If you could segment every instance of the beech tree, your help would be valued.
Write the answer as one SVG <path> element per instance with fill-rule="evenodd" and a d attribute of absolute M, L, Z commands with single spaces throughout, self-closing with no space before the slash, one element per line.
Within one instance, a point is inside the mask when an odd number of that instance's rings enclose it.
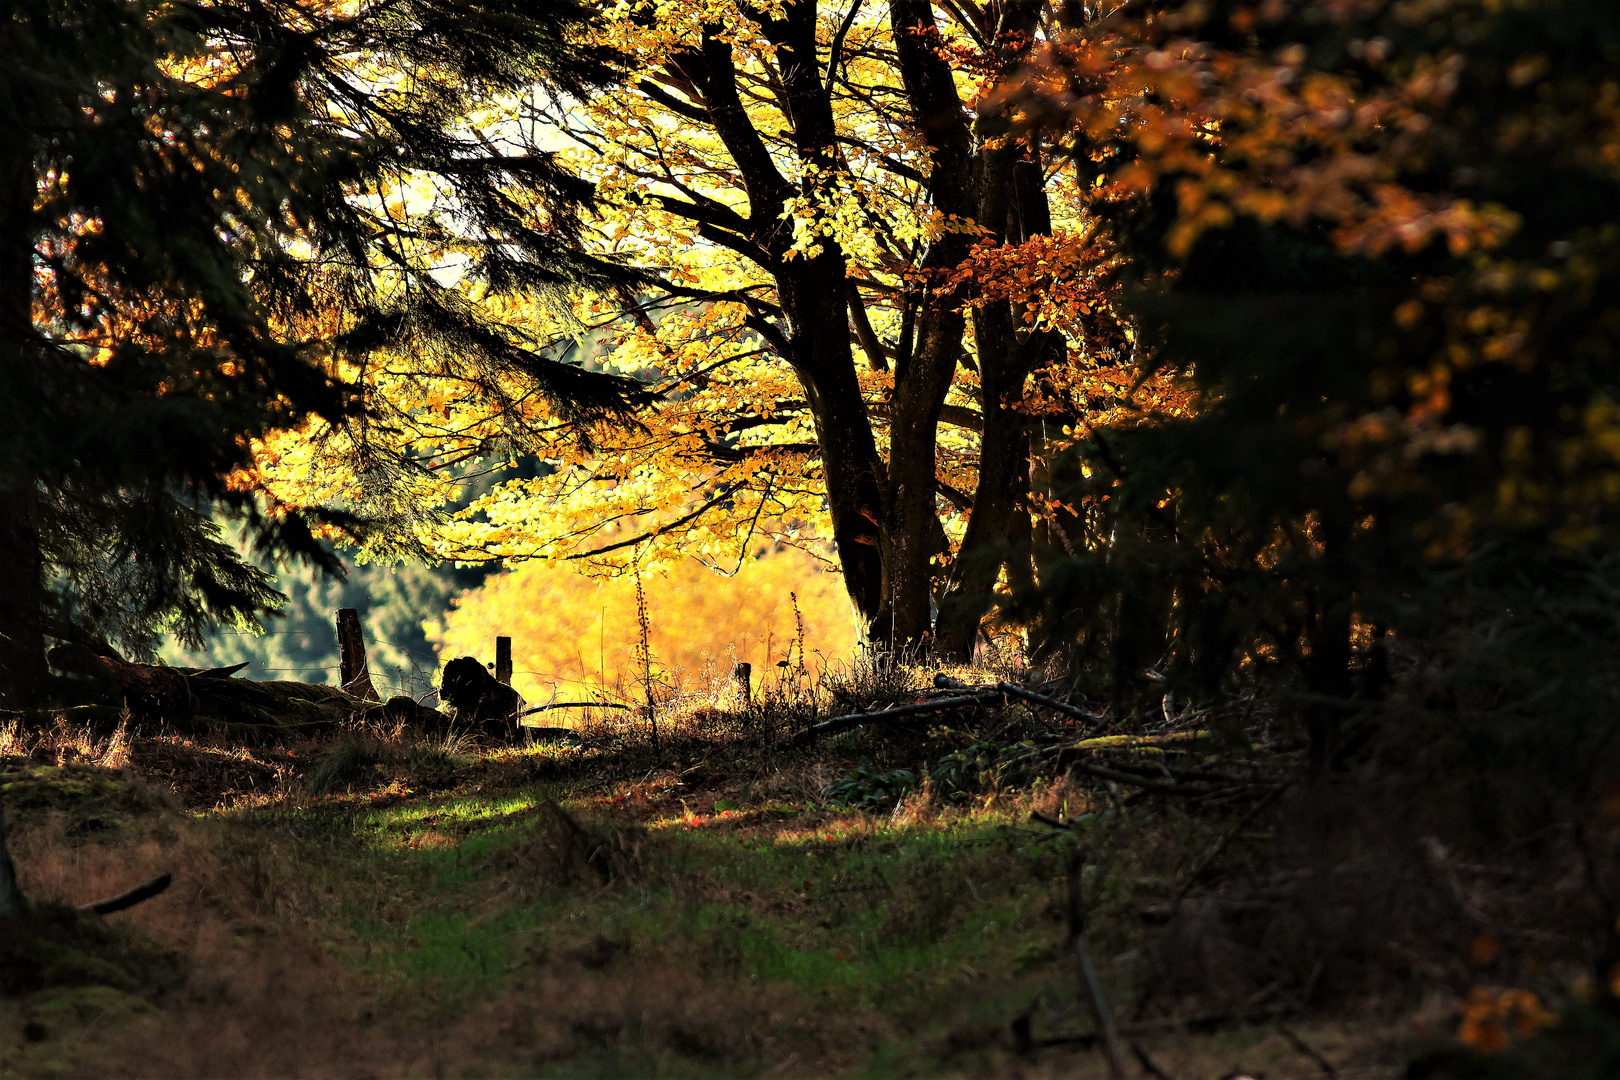
<path fill-rule="evenodd" d="M 692 554 L 730 571 L 757 537 L 807 546 L 830 539 L 865 641 L 907 647 L 934 635 L 947 655 L 968 656 L 999 579 L 1030 580 L 1034 548 L 1060 542 L 1067 511 L 1050 499 L 1048 438 L 1165 388 L 1135 388 L 1128 373 L 1129 333 L 1112 312 L 1102 273 L 1109 255 L 1088 230 L 1085 192 L 1070 183 L 1055 207 L 1047 191 L 1061 164 L 1040 140 L 1018 140 L 998 108 L 974 109 L 981 92 L 1014 75 L 1056 27 L 1040 5 L 897 4 L 832 8 L 801 0 L 785 5 L 621 5 L 594 23 L 592 42 L 624 55 L 625 84 L 557 106 L 517 94 L 474 117 L 490 146 L 516 158 L 571 144 L 563 160 L 597 186 L 595 249 L 649 271 L 637 288 L 597 289 L 570 311 L 465 287 L 485 318 L 603 368 L 635 374 L 658 396 L 630 430 L 558 413 L 541 401 L 510 396 L 495 415 L 406 359 L 364 377 L 395 407 L 395 443 L 440 470 L 411 489 L 416 508 L 443 506 L 471 461 L 502 449 L 543 459 L 541 474 L 509 479 L 459 515 L 418 513 L 411 542 L 441 558 L 581 558 L 608 572 Z M 265 482 L 291 495 L 301 489 L 364 498 L 352 477 L 360 443 L 343 436 L 278 440 L 262 457 Z"/>

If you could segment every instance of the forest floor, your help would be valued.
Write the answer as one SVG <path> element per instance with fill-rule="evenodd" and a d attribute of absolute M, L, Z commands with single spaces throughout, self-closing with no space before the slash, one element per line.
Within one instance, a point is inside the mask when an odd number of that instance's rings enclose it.
<path fill-rule="evenodd" d="M 1451 1042 L 1462 998 L 1438 977 L 1420 991 L 1322 1008 L 1279 982 L 1221 1003 L 1165 985 L 1146 958 L 1174 909 L 1220 865 L 1255 862 L 1300 752 L 1286 744 L 1247 746 L 1238 782 L 1230 752 L 1185 724 L 1173 749 L 1120 742 L 1054 758 L 1047 751 L 1086 735 L 1070 718 L 1001 704 L 780 748 L 781 733 L 804 719 L 704 712 L 666 720 L 660 733 L 597 725 L 580 745 L 491 746 L 466 738 L 354 729 L 283 746 L 250 748 L 174 734 L 0 731 L 0 778 L 22 887 L 37 904 L 85 904 L 166 872 L 174 883 L 162 896 L 100 921 L 58 917 L 59 936 L 0 981 L 0 1076 L 947 1076 L 1104 1077 L 1110 1074 L 1071 952 L 1070 918 L 1078 913 L 1121 1032 L 1125 1074 L 1182 1080 L 1398 1077 L 1417 1049 Z M 895 685 L 861 706 L 927 699 L 928 690 Z M 1113 777 L 1067 771 L 1074 760 Z"/>

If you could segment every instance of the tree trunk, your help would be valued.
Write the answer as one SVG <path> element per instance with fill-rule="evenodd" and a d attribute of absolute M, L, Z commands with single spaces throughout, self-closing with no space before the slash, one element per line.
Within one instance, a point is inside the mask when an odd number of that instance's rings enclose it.
<path fill-rule="evenodd" d="M 47 676 L 43 632 L 45 595 L 39 529 L 39 498 L 32 473 L 26 464 L 30 449 L 13 443 L 17 433 L 0 431 L 0 707 L 21 708 L 37 704 Z M 15 154 L 0 160 L 0 369 L 14 374 L 11 390 L 21 392 L 34 344 L 32 312 L 33 166 L 26 154 Z"/>
<path fill-rule="evenodd" d="M 336 626 L 340 656 L 340 689 L 362 700 L 377 701 L 381 700 L 371 681 L 358 609 L 344 608 L 337 611 Z"/>
<path fill-rule="evenodd" d="M 920 265 L 928 275 L 919 294 L 923 304 L 915 320 L 915 349 L 897 359 L 891 415 L 890 478 L 893 493 L 891 531 L 905 540 L 895 553 L 891 598 L 896 646 L 916 646 L 932 631 L 933 534 L 938 527 L 937 484 L 937 433 L 939 416 L 961 356 L 965 322 L 962 289 L 936 296 L 932 279 L 958 266 L 970 253 L 973 238 L 965 232 L 947 232 L 932 241 Z M 971 133 L 952 69 L 937 50 L 932 37 L 936 17 L 930 0 L 897 0 L 889 5 L 897 59 L 915 125 L 932 152 L 928 191 L 935 210 L 967 221 L 979 213 Z"/>
<path fill-rule="evenodd" d="M 780 52 L 778 98 L 806 179 L 800 188 L 788 182 L 744 104 L 723 26 L 706 25 L 702 43 L 671 58 L 671 84 L 686 85 L 734 164 L 749 199 L 748 216 L 711 202 L 660 196 L 660 206 L 694 222 L 700 234 L 751 259 L 774 278 L 780 311 L 756 305 L 749 322 L 796 369 L 815 424 L 833 533 L 860 634 L 869 643 L 908 649 L 930 639 L 934 557 L 943 547 L 937 488 L 937 430 L 940 413 L 963 351 L 965 289 L 936 294 L 944 274 L 962 264 L 976 240 L 972 232 L 948 231 L 933 239 L 920 262 L 923 279 L 914 284 L 915 314 L 908 314 L 895 360 L 889 460 L 880 456 L 857 378 L 850 335 L 850 295 L 845 254 L 827 237 L 815 257 L 787 257 L 792 232 L 784 223 L 789 197 L 814 194 L 815 178 L 843 170 L 829 80 L 817 69 L 816 0 L 788 0 L 777 19 L 761 13 L 760 29 Z M 974 133 L 951 65 L 938 49 L 935 8 L 930 0 L 897 0 L 889 5 L 897 60 L 912 120 L 930 150 L 929 201 L 936 212 L 988 224 L 1001 235 L 1015 216 L 1019 240 L 1028 235 L 1032 218 L 1044 219 L 1044 200 L 1025 206 L 1015 193 L 1019 147 L 987 144 L 975 152 Z M 979 523 L 968 548 L 1006 548 L 1008 523 L 1028 484 L 1021 416 L 1014 409 L 1033 354 L 1004 311 L 997 328 L 977 344 L 989 347 L 985 448 L 991 478 L 973 511 Z M 1004 69 L 1021 62 L 1040 7 L 1034 0 L 1016 0 L 986 32 L 1001 42 Z M 979 621 L 977 615 L 959 620 L 959 635 L 970 643 Z M 1005 118 L 993 117 L 983 135 L 1005 134 Z M 988 596 L 998 571 L 991 570 L 988 585 L 974 582 L 975 595 Z M 876 337 L 865 346 L 879 367 L 884 359 Z M 869 325 L 856 313 L 856 334 Z"/>
<path fill-rule="evenodd" d="M 943 656 L 961 663 L 971 659 L 980 623 L 991 605 L 1001 569 L 1013 552 L 1011 532 L 1027 533 L 1025 526 L 1014 529 L 1014 515 L 1027 514 L 1029 418 L 1018 409 L 1029 373 L 1051 350 L 1064 347 L 1059 334 L 1024 330 L 1013 302 L 989 300 L 976 307 L 974 317 L 975 350 L 979 358 L 982 431 L 979 478 L 967 527 L 941 601 L 937 642 Z M 1011 125 L 1003 114 L 982 114 L 975 124 L 977 199 L 974 216 L 996 244 L 1019 243 L 1052 230 L 1039 162 L 1031 161 L 1024 146 L 1008 140 Z M 1002 73 L 1007 76 L 1021 62 L 1040 10 L 1038 4 L 1020 0 L 1003 6 L 993 40 L 1006 44 L 1000 51 Z"/>
<path fill-rule="evenodd" d="M 804 388 L 815 426 L 835 543 L 860 639 L 876 645 L 890 641 L 890 561 L 893 544 L 887 529 L 883 493 L 884 468 L 855 372 L 853 355 L 845 329 L 848 319 L 843 257 L 824 253 L 801 273 L 786 268 L 776 275 L 779 295 L 791 329 L 791 361 Z"/>
<path fill-rule="evenodd" d="M 888 640 L 890 538 L 884 496 L 885 471 L 858 382 L 849 335 L 847 264 L 844 253 L 829 239 L 815 257 L 786 257 L 792 242 L 791 228 L 783 221 L 789 197 L 813 192 L 788 183 L 744 106 L 724 26 L 706 25 L 702 45 L 671 58 L 671 74 L 693 85 L 748 194 L 749 210 L 746 218 L 712 204 L 663 201 L 664 207 L 689 216 L 704 236 L 737 250 L 758 264 L 776 282 L 782 327 L 758 310 L 749 321 L 794 369 L 803 387 L 816 430 L 833 533 L 859 634 L 867 641 Z M 816 0 L 793 0 L 782 7 L 782 19 L 761 18 L 761 30 L 785 56 L 780 72 L 795 151 L 811 176 L 840 168 L 831 97 L 816 65 Z"/>
<path fill-rule="evenodd" d="M 1323 582 L 1317 593 L 1318 615 L 1309 632 L 1310 653 L 1305 665 L 1307 689 L 1314 699 L 1306 707 L 1306 725 L 1309 743 L 1309 766 L 1312 777 L 1320 776 L 1330 762 L 1342 712 L 1353 691 L 1350 668 L 1353 596 L 1349 584 L 1352 580 L 1349 552 L 1352 525 L 1348 513 L 1339 508 L 1323 509 L 1321 523 L 1323 546 L 1322 572 Z"/>

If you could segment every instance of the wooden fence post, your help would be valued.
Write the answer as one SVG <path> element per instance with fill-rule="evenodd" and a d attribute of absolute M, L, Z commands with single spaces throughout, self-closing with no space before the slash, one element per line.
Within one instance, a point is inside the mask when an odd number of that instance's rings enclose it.
<path fill-rule="evenodd" d="M 507 636 L 497 636 L 496 641 L 495 679 L 504 684 L 511 684 L 513 672 L 513 664 L 511 643 L 512 639 Z"/>
<path fill-rule="evenodd" d="M 340 689 L 363 700 L 380 701 L 380 697 L 372 684 L 368 668 L 365 648 L 357 608 L 338 609 L 336 622 L 340 653 Z"/>
<path fill-rule="evenodd" d="M 744 708 L 751 707 L 751 664 L 747 662 L 737 662 L 734 667 L 732 675 L 737 686 Z"/>

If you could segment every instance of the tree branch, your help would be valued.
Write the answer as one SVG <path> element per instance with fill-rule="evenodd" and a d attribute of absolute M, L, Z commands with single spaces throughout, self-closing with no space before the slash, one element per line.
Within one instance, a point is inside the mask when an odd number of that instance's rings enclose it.
<path fill-rule="evenodd" d="M 600 555 L 637 544 L 664 534 L 692 521 L 728 498 L 744 486 L 742 481 L 728 487 L 719 494 L 692 512 L 676 520 L 632 538 L 595 549 L 566 556 L 564 561 L 571 561 Z"/>
<path fill-rule="evenodd" d="M 154 897 L 165 891 L 172 882 L 172 876 L 166 873 L 145 883 L 118 895 L 76 908 L 78 914 L 103 916 L 127 909 Z"/>

